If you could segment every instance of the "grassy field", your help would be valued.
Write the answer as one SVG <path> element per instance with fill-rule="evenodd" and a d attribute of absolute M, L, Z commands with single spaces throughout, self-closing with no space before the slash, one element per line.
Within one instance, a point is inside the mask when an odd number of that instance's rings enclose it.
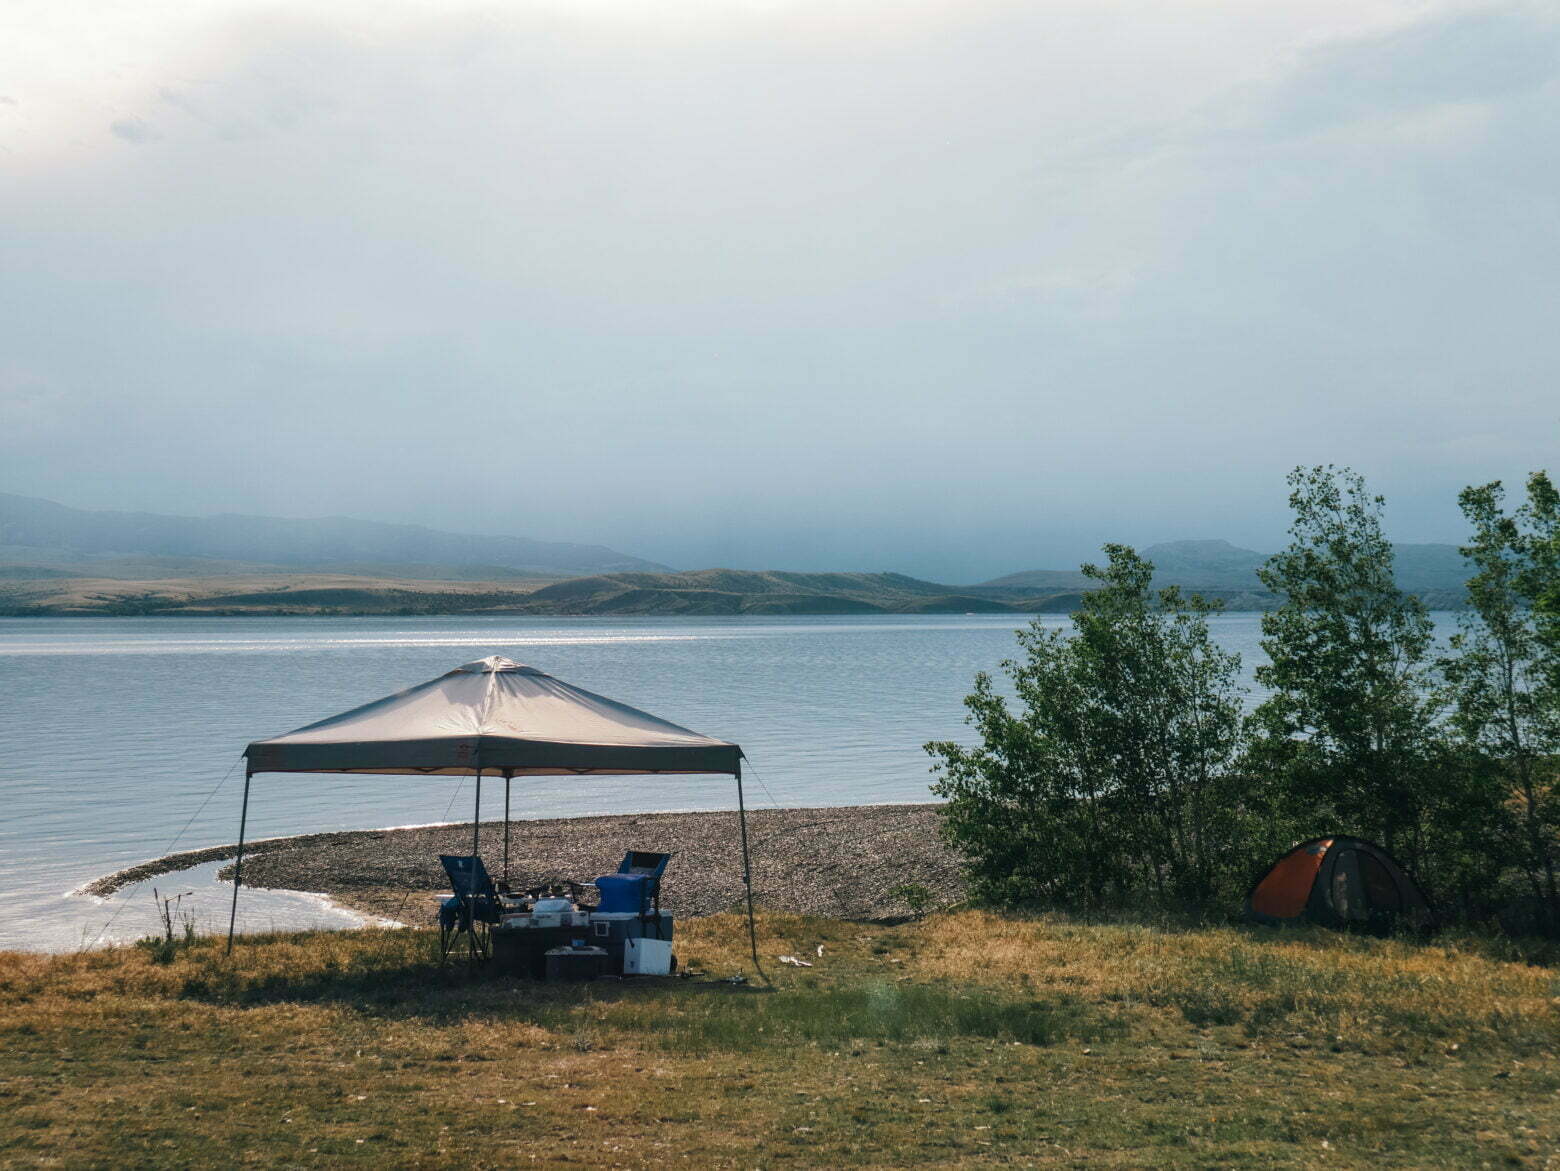
<path fill-rule="evenodd" d="M 0 1161 L 19 1166 L 277 1164 L 691 1166 L 1560 1166 L 1560 971 L 1479 941 L 1442 939 L 1428 945 L 1310 933 L 1078 924 L 965 911 L 895 927 L 776 915 L 762 918 L 760 944 L 774 986 L 722 982 L 743 966 L 747 940 L 741 919 L 722 915 L 680 926 L 679 955 L 701 978 L 565 987 L 468 978 L 464 970 L 439 971 L 430 933 L 406 930 L 279 936 L 243 941 L 230 961 L 211 940 L 161 956 L 144 946 L 58 957 L 0 954 Z M 811 960 L 810 970 L 773 963 L 784 952 Z"/>

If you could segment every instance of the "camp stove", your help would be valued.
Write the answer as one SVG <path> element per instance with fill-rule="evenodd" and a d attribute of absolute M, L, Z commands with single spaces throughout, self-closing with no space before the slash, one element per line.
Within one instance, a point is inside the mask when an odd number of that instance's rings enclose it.
<path fill-rule="evenodd" d="M 504 914 L 503 926 L 514 929 L 582 928 L 588 925 L 589 910 L 581 907 L 577 901 L 581 896 L 577 884 L 569 883 L 532 888 L 525 893 L 525 897 L 513 902 L 514 910 Z"/>

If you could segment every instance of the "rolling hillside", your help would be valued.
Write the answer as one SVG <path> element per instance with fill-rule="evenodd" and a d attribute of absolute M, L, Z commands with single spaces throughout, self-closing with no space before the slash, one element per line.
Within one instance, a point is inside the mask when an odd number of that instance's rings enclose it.
<path fill-rule="evenodd" d="M 540 588 L 530 594 L 522 607 L 528 612 L 558 614 L 674 614 L 943 613 L 1000 612 L 1018 609 L 1012 601 L 991 596 L 989 592 L 966 593 L 952 587 L 891 573 L 799 573 L 712 569 L 673 574 L 626 573 L 576 578 Z"/>
<path fill-rule="evenodd" d="M 905 613 L 1015 613 L 1044 608 L 1043 601 L 1025 597 L 1023 591 L 964 591 L 895 574 L 812 574 L 715 569 L 685 573 L 625 573 L 539 581 L 449 582 L 313 574 L 237 576 L 146 581 L 68 578 L 0 579 L 0 614 L 15 616 L 51 615 L 466 614 L 601 615 L 776 615 Z M 1062 595 L 1071 606 L 1078 596 Z"/>
<path fill-rule="evenodd" d="M 909 613 L 1063 613 L 1073 610 L 1092 581 L 1076 570 L 1031 570 L 971 586 L 946 585 L 894 573 L 815 573 L 713 569 L 679 572 L 599 546 L 466 534 L 337 518 L 306 520 L 229 516 L 201 518 L 79 510 L 33 498 L 0 494 L 0 615 L 311 614 L 765 615 Z M 1218 540 L 1159 543 L 1142 551 L 1156 566 L 1156 584 L 1175 584 L 1222 601 L 1230 610 L 1261 610 L 1277 604 L 1255 576 L 1266 555 Z M 1462 605 L 1465 570 L 1457 549 L 1442 545 L 1398 545 L 1399 581 L 1438 609 Z"/>

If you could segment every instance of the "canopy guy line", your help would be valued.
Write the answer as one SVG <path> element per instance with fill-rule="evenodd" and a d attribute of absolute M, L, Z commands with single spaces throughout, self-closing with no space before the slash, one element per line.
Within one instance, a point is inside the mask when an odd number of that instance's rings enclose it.
<path fill-rule="evenodd" d="M 171 853 L 174 846 L 178 843 L 211 801 L 231 777 L 244 758 L 241 753 L 216 785 L 206 796 L 191 816 L 157 857 L 164 857 Z M 87 949 L 94 948 L 128 903 L 128 895 L 125 896 L 90 944 L 86 945 Z M 141 884 L 133 883 L 129 889 Z"/>
<path fill-rule="evenodd" d="M 785 807 L 778 802 L 757 770 L 752 764 L 751 758 L 744 752 L 743 758 L 754 778 L 763 790 L 772 808 L 779 810 Z"/>
<path fill-rule="evenodd" d="M 448 824 L 448 819 L 451 812 L 464 787 L 465 777 L 458 779 L 454 792 L 451 797 L 441 818 L 441 823 Z M 404 894 L 401 902 L 398 906 L 394 918 L 396 922 L 401 922 L 401 916 L 413 892 L 410 887 Z"/>

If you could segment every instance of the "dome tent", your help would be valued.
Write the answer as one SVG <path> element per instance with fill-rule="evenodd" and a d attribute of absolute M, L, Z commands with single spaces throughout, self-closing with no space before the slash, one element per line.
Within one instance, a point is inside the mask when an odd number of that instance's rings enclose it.
<path fill-rule="evenodd" d="M 1434 925 L 1434 914 L 1422 891 L 1386 850 L 1364 839 L 1339 835 L 1313 839 L 1295 846 L 1278 860 L 1253 887 L 1247 899 L 1247 914 L 1259 923 L 1280 924 L 1307 921 L 1335 928 L 1359 928 L 1384 932 L 1398 926 L 1424 930 Z"/>

